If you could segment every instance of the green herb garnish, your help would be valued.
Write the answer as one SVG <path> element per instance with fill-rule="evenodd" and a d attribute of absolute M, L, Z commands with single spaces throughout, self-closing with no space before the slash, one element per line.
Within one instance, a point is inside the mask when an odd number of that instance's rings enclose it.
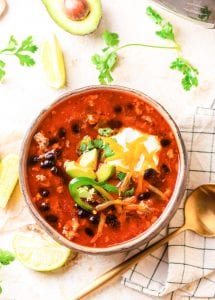
<path fill-rule="evenodd" d="M 182 57 L 178 57 L 175 61 L 173 61 L 170 67 L 172 69 L 180 71 L 184 76 L 181 81 L 183 86 L 186 91 L 190 90 L 192 86 L 198 86 L 198 70 L 195 68 L 187 61 Z"/>
<path fill-rule="evenodd" d="M 38 47 L 34 45 L 32 36 L 28 37 L 19 44 L 17 40 L 15 39 L 13 35 L 12 35 L 9 40 L 8 44 L 4 49 L 0 50 L 0 55 L 12 55 L 18 58 L 19 62 L 22 66 L 26 66 L 29 67 L 35 65 L 35 60 L 28 54 L 34 53 L 37 51 Z M 6 72 L 4 69 L 6 65 L 4 61 L 0 59 L 0 80 L 2 80 L 6 74 Z"/>
<path fill-rule="evenodd" d="M 113 133 L 113 130 L 110 128 L 100 128 L 99 127 L 98 132 L 101 136 L 108 137 Z"/>
<path fill-rule="evenodd" d="M 208 20 L 212 12 L 213 11 L 209 10 L 208 6 L 204 6 L 200 8 L 200 13 L 198 17 L 199 17 L 199 19 L 205 22 Z"/>
<path fill-rule="evenodd" d="M 106 157 L 110 157 L 114 155 L 116 153 L 111 149 L 109 144 L 105 144 L 103 148 L 104 152 L 104 156 Z"/>
<path fill-rule="evenodd" d="M 118 33 L 109 32 L 107 30 L 103 32 L 102 37 L 107 47 L 103 48 L 100 54 L 96 54 L 92 56 L 92 62 L 96 67 L 99 72 L 98 80 L 101 84 L 105 84 L 109 83 L 113 81 L 112 72 L 117 63 L 118 56 L 117 52 L 127 47 L 134 46 L 148 47 L 155 48 L 170 49 L 174 50 L 181 51 L 181 47 L 177 41 L 175 35 L 173 25 L 169 22 L 164 19 L 158 12 L 151 7 L 147 7 L 146 13 L 161 29 L 156 31 L 156 34 L 163 39 L 171 41 L 173 43 L 173 47 L 152 45 L 139 43 L 126 44 L 119 47 L 120 42 Z M 192 71 L 193 72 L 189 71 L 189 75 L 183 73 L 186 78 L 181 81 L 183 88 L 187 91 L 193 87 L 198 85 L 198 77 L 197 79 L 198 72 L 196 68 L 192 67 Z M 191 64 L 187 60 L 183 59 L 185 65 L 187 65 L 186 70 L 190 69 Z M 170 68 L 179 70 L 180 69 L 172 66 L 176 65 L 174 61 L 170 66 Z M 175 61 L 182 60 L 181 55 Z M 207 8 L 204 9 L 205 14 L 207 14 Z"/>
<path fill-rule="evenodd" d="M 6 250 L 0 249 L 0 264 L 3 265 L 7 265 L 11 263 L 13 260 L 14 262 L 15 257 L 14 256 L 11 252 Z"/>
<path fill-rule="evenodd" d="M 0 267 L 2 266 L 9 265 L 12 261 L 16 260 L 15 259 L 14 255 L 9 251 L 7 250 L 0 249 Z M 2 293 L 2 289 L 0 285 L 0 294 Z"/>
<path fill-rule="evenodd" d="M 171 63 L 170 68 L 182 72 L 184 76 L 181 81 L 182 87 L 183 85 L 184 90 L 188 91 L 194 86 L 198 86 L 198 70 L 191 65 L 189 61 L 180 56 L 176 60 Z M 173 42 L 179 49 L 181 52 L 181 47 L 177 41 L 176 40 L 172 24 L 171 24 L 162 18 L 155 10 L 150 7 L 149 6 L 146 10 L 147 15 L 148 15 L 154 20 L 156 24 L 160 26 L 160 31 L 156 31 L 157 35 L 164 39 L 167 39 Z"/>
<path fill-rule="evenodd" d="M 92 56 L 92 63 L 97 67 L 95 68 L 99 71 L 99 75 L 98 78 L 100 83 L 102 84 L 106 84 L 112 82 L 113 80 L 111 73 L 116 65 L 118 56 L 117 53 L 120 50 L 124 48 L 133 46 L 148 47 L 153 48 L 170 49 L 174 50 L 178 49 L 178 46 L 173 47 L 152 45 L 139 43 L 131 44 L 126 44 L 119 47 L 118 46 L 120 41 L 117 33 L 113 33 L 106 30 L 106 31 L 103 32 L 102 37 L 107 46 L 107 47 L 103 49 L 101 54 L 96 54 Z"/>
<path fill-rule="evenodd" d="M 126 178 L 126 173 L 122 172 L 118 172 L 120 173 L 117 173 L 117 177 L 120 181 L 124 180 L 125 176 Z"/>
<path fill-rule="evenodd" d="M 161 37 L 161 38 L 170 40 L 175 42 L 175 37 L 172 24 L 163 19 L 155 10 L 150 7 L 147 7 L 146 12 L 146 14 L 152 18 L 155 22 L 156 24 L 161 26 L 161 30 L 160 31 L 156 31 L 156 34 Z"/>
<path fill-rule="evenodd" d="M 133 196 L 134 194 L 134 187 L 131 188 L 123 193 L 123 196 Z"/>

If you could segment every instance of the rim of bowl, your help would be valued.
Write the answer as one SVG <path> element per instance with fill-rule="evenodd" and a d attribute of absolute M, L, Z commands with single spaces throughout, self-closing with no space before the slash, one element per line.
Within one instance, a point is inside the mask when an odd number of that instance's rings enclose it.
<path fill-rule="evenodd" d="M 21 147 L 21 155 L 19 171 L 20 184 L 23 195 L 29 209 L 36 221 L 49 235 L 62 245 L 80 252 L 91 254 L 111 254 L 119 252 L 131 250 L 150 241 L 157 234 L 167 225 L 175 213 L 184 194 L 186 185 L 188 168 L 187 161 L 187 155 L 184 143 L 178 127 L 170 115 L 163 106 L 142 92 L 138 91 L 134 89 L 118 85 L 91 85 L 64 93 L 56 98 L 52 104 L 43 109 L 31 124 L 24 137 Z M 158 219 L 144 232 L 126 241 L 112 246 L 99 248 L 93 247 L 83 246 L 68 240 L 55 230 L 40 214 L 32 202 L 29 189 L 27 177 L 26 166 L 29 147 L 33 136 L 35 133 L 38 126 L 48 114 L 51 109 L 52 109 L 60 103 L 77 94 L 83 94 L 90 91 L 94 91 L 95 90 L 115 90 L 136 95 L 154 107 L 164 118 L 169 125 L 175 137 L 179 152 L 179 169 L 173 193 L 166 207 Z"/>

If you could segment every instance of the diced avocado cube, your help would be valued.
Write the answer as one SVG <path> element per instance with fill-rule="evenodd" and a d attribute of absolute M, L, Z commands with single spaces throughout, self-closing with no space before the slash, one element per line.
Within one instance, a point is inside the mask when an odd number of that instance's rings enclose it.
<path fill-rule="evenodd" d="M 96 176 L 94 172 L 91 168 L 86 168 L 81 166 L 77 163 L 74 161 L 68 161 L 66 162 L 65 162 L 64 166 L 67 174 L 74 178 L 77 177 L 87 177 L 95 180 Z"/>
<path fill-rule="evenodd" d="M 93 149 L 89 151 L 84 153 L 80 156 L 79 161 L 80 166 L 90 168 L 93 170 L 96 170 L 97 166 L 98 158 L 98 151 L 97 149 Z"/>
<path fill-rule="evenodd" d="M 114 174 L 115 170 L 115 166 L 107 164 L 106 165 L 105 163 L 100 165 L 97 172 L 96 173 L 97 178 L 99 182 L 102 182 L 107 180 Z"/>

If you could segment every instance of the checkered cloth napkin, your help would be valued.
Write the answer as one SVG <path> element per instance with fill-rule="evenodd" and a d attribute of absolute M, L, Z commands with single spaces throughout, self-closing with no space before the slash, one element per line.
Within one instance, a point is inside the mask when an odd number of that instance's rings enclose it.
<path fill-rule="evenodd" d="M 137 264 L 124 275 L 122 283 L 126 286 L 136 290 L 141 293 L 153 296 L 159 296 L 163 299 L 191 299 L 195 297 L 203 299 L 215 299 L 215 238 L 204 238 L 190 231 L 185 231 L 173 239 L 166 245 L 157 250 Z M 187 148 L 189 160 L 189 175 L 187 189 L 184 200 L 193 189 L 202 184 L 210 182 L 215 182 L 215 109 L 210 109 L 198 107 L 193 118 L 188 117 L 182 121 L 181 132 Z M 176 214 L 170 223 L 168 228 L 162 231 L 150 244 L 160 239 L 169 232 L 175 230 L 183 224 L 184 216 L 184 202 L 183 200 Z M 148 244 L 128 254 L 129 256 L 148 246 Z"/>

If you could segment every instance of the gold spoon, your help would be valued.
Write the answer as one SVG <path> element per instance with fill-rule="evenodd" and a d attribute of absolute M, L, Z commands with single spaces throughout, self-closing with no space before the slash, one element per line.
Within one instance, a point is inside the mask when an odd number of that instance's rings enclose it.
<path fill-rule="evenodd" d="M 171 239 L 180 233 L 186 230 L 191 230 L 202 236 L 209 237 L 215 236 L 215 184 L 206 184 L 200 186 L 193 191 L 188 197 L 185 204 L 185 222 L 183 226 L 176 230 L 157 242 L 146 249 L 140 252 L 98 277 L 82 290 L 71 299 L 75 300 L 80 299 L 84 297 L 118 275 L 125 271 L 140 260 L 160 247 L 166 243 Z"/>

